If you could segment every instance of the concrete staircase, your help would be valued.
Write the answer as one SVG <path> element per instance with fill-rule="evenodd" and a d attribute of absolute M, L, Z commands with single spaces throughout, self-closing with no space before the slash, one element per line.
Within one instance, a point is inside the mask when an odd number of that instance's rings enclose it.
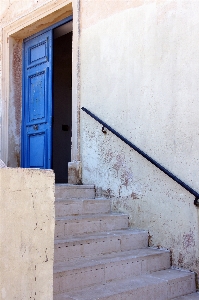
<path fill-rule="evenodd" d="M 128 228 L 128 215 L 110 212 L 111 207 L 109 199 L 95 199 L 95 193 L 94 186 L 83 186 L 63 185 L 56 185 L 56 199 L 55 206 L 56 210 L 55 243 L 54 284 L 54 300 L 93 300 L 97 299 L 116 300 L 158 300 L 175 299 L 184 300 L 199 299 L 199 294 L 195 293 L 196 289 L 195 284 L 195 274 L 187 271 L 174 270 L 170 268 L 170 255 L 169 251 L 148 248 L 148 232 L 140 230 L 133 230 Z"/>

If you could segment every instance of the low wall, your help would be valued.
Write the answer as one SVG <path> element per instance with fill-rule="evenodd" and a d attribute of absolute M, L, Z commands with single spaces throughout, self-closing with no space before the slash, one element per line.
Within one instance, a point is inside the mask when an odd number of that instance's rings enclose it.
<path fill-rule="evenodd" d="M 0 268 L 1 272 L 0 289 L 0 299 L 18 299 L 22 300 L 33 299 L 37 300 L 48 299 L 53 299 L 53 267 L 54 245 L 54 173 L 50 170 L 17 169 L 5 168 L 0 170 L 0 238 L 1 242 L 0 247 Z"/>

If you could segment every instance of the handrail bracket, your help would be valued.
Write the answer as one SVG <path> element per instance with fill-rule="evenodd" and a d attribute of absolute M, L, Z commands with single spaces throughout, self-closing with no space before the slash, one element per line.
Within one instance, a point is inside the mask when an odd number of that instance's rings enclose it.
<path fill-rule="evenodd" d="M 199 207 L 199 198 L 195 197 L 194 204 L 195 206 Z"/>

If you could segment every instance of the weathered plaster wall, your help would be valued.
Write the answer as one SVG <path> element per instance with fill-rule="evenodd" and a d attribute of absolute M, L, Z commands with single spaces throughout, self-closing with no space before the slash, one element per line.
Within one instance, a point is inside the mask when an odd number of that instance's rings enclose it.
<path fill-rule="evenodd" d="M 53 172 L 48 170 L 16 169 L 5 168 L 0 170 L 0 238 L 1 242 L 0 247 L 0 278 L 0 299 L 19 299 L 24 300 L 31 299 L 40 300 L 53 299 L 53 266 L 54 244 L 54 176 Z"/>
<path fill-rule="evenodd" d="M 4 27 L 5 24 L 11 23 L 15 20 L 20 18 L 21 16 L 33 11 L 40 7 L 45 5 L 47 3 L 52 2 L 52 0 L 2 0 L 1 3 L 0 13 L 1 15 L 1 23 Z"/>
<path fill-rule="evenodd" d="M 9 42 L 11 43 L 10 52 L 10 76 L 11 74 L 10 90 L 9 113 L 8 121 L 9 125 L 8 131 L 9 139 L 9 143 L 8 147 L 9 151 L 9 159 L 7 163 L 8 166 L 16 167 L 20 167 L 20 155 L 21 133 L 21 122 L 22 112 L 21 114 L 22 106 L 22 49 L 22 41 L 13 39 Z"/>
<path fill-rule="evenodd" d="M 199 163 L 199 122 L 198 118 L 199 104 L 198 88 L 199 84 L 199 46 L 198 42 L 199 22 L 198 18 L 199 2 L 186 0 L 166 1 L 108 1 L 102 6 L 100 0 L 96 1 L 81 1 L 81 105 L 86 107 L 143 150 L 183 180 L 192 187 L 199 191 L 199 179 L 198 175 Z M 194 197 L 185 191 L 111 134 L 103 135 L 99 125 L 82 111 L 81 116 L 81 145 L 82 175 L 84 183 L 94 183 L 102 188 L 106 194 L 113 197 L 113 208 L 130 213 L 130 223 L 132 227 L 137 227 L 150 230 L 150 245 L 168 248 L 173 251 L 173 264 L 178 266 L 192 269 L 199 272 L 199 233 L 198 212 L 193 203 Z"/>

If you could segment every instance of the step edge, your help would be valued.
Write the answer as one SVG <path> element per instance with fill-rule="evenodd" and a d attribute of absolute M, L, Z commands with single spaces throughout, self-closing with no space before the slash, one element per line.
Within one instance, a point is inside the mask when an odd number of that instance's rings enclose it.
<path fill-rule="evenodd" d="M 82 235 L 75 237 L 76 236 L 69 238 L 71 240 L 69 240 L 66 238 L 61 239 L 59 238 L 55 238 L 55 241 L 59 241 L 61 243 L 70 243 L 83 240 L 89 240 L 97 238 L 102 238 L 111 237 L 116 236 L 114 237 L 121 236 L 127 236 L 132 234 L 135 235 L 144 234 L 148 236 L 148 232 L 146 231 L 135 231 L 131 229 L 127 228 L 127 229 L 120 230 L 116 230 L 104 232 L 89 234 Z"/>
<path fill-rule="evenodd" d="M 61 188 L 64 187 L 70 189 L 75 189 L 73 188 L 80 189 L 95 189 L 95 185 L 77 185 L 69 184 L 61 183 L 59 184 L 55 184 L 55 189 L 61 187 Z"/>
<path fill-rule="evenodd" d="M 85 258 L 83 258 L 74 262 L 74 266 L 69 267 L 67 266 L 68 262 L 56 263 L 54 264 L 54 268 L 62 267 L 64 269 L 65 266 L 66 270 L 58 271 L 54 270 L 54 274 L 61 273 L 68 271 L 72 271 L 97 266 L 104 266 L 112 262 L 113 263 L 117 263 L 118 262 L 117 258 L 120 258 L 120 261 L 124 261 L 126 260 L 133 259 L 132 258 L 136 260 L 146 258 L 151 258 L 157 256 L 160 260 L 164 255 L 168 255 L 168 259 L 170 256 L 170 252 L 165 250 L 166 251 L 159 251 L 156 253 L 151 253 L 136 255 L 136 256 L 130 253 L 131 252 L 139 250 L 145 250 L 141 248 L 140 249 L 136 249 L 127 251 L 115 252 L 113 253 L 117 256 L 113 257 L 103 257 L 103 255 L 98 257 L 99 258 L 94 258 L 90 259 L 89 257 Z M 88 265 L 84 266 L 85 265 L 88 261 Z M 149 248 L 145 248 L 150 251 Z"/>
<path fill-rule="evenodd" d="M 94 219 L 98 218 L 117 217 L 129 217 L 129 215 L 124 213 L 114 213 L 110 212 L 112 213 L 96 214 L 84 214 L 73 216 L 57 217 L 55 217 L 55 221 L 64 221 L 66 220 L 71 221 L 80 220 L 88 218 L 94 218 Z"/>
<path fill-rule="evenodd" d="M 110 291 L 110 286 L 118 286 L 116 285 L 118 282 L 119 287 L 118 288 L 118 289 L 122 288 L 120 286 L 124 286 L 125 285 L 129 287 L 124 290 L 123 291 L 119 290 L 119 294 L 117 289 L 112 289 L 112 294 L 109 294 L 108 297 L 111 296 L 118 295 L 123 293 L 141 288 L 142 289 L 144 285 L 142 285 L 138 287 L 132 287 L 132 282 L 140 281 L 144 283 L 144 278 L 146 278 L 146 276 L 150 278 L 152 274 L 157 272 L 153 272 L 149 274 L 145 274 L 138 276 L 136 276 L 130 279 L 123 279 L 113 280 L 112 282 L 108 282 L 104 284 L 100 283 L 101 284 L 96 284 L 79 289 L 75 289 L 71 292 L 67 292 L 58 294 L 58 293 L 54 295 L 65 295 L 69 297 L 76 297 L 75 294 L 77 291 L 81 291 L 86 292 L 87 290 L 91 291 L 92 289 L 93 293 L 98 288 L 103 288 L 107 285 L 108 286 Z M 183 276 L 180 276 L 181 277 L 176 277 L 175 279 L 165 280 L 161 279 L 157 280 L 157 284 L 165 282 L 170 283 L 174 280 L 177 278 L 182 278 Z M 91 300 L 101 299 L 103 300 L 108 295 L 102 295 L 103 298 L 99 298 L 99 294 L 98 293 L 98 297 Z M 190 276 L 191 276 L 193 272 L 188 271 L 189 275 Z M 173 298 L 173 300 L 176 299 L 176 300 L 180 297 L 183 297 L 181 296 L 176 297 L 178 298 Z M 145 286 L 147 287 L 150 283 L 147 282 Z M 71 298 L 71 300 L 73 299 L 75 300 L 75 298 Z M 167 270 L 171 270 L 173 269 L 169 269 Z M 195 291 L 191 292 L 194 293 L 194 292 Z M 187 295 L 191 293 L 186 294 Z M 188 275 L 184 276 L 185 277 Z"/>

